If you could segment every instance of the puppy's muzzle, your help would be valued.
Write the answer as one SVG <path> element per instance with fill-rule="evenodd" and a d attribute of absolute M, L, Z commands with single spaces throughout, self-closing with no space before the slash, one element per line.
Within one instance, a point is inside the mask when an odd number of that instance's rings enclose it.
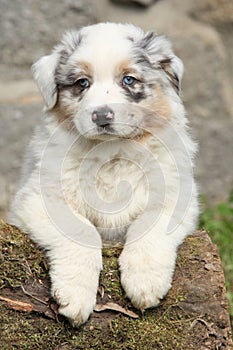
<path fill-rule="evenodd" d="M 100 107 L 92 112 L 92 121 L 99 127 L 103 127 L 103 128 L 108 126 L 113 122 L 114 118 L 114 113 L 111 108 L 107 106 L 102 106 L 104 107 Z"/>

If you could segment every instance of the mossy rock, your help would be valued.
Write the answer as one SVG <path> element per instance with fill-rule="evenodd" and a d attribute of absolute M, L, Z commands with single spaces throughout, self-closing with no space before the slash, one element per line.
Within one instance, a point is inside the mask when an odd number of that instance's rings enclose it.
<path fill-rule="evenodd" d="M 220 258 L 216 247 L 204 231 L 196 233 L 192 236 L 188 237 L 179 250 L 172 288 L 158 307 L 145 311 L 143 315 L 139 314 L 125 297 L 124 292 L 120 286 L 117 260 L 121 250 L 120 247 L 103 249 L 104 269 L 101 274 L 98 300 L 98 304 L 119 306 L 120 313 L 111 309 L 100 312 L 94 312 L 87 323 L 78 329 L 73 329 L 66 320 L 57 314 L 57 306 L 49 294 L 49 283 L 47 262 L 42 252 L 38 250 L 28 237 L 17 229 L 3 222 L 0 225 L 1 266 L 0 275 L 0 319 L 1 327 L 0 350 L 12 349 L 29 350 L 37 349 L 56 350 L 92 349 L 109 350 L 120 349 L 157 350 L 232 349 L 230 325 L 224 280 Z"/>

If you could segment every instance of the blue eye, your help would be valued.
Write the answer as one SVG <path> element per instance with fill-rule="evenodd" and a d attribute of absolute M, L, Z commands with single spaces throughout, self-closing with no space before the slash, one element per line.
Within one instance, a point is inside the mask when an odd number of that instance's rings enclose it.
<path fill-rule="evenodd" d="M 82 79 L 78 79 L 76 83 L 77 84 L 83 89 L 85 89 L 89 87 L 90 85 L 90 83 L 88 79 L 86 78 L 80 78 Z"/>
<path fill-rule="evenodd" d="M 136 78 L 135 78 L 132 76 L 124 76 L 122 82 L 124 83 L 122 84 L 126 86 L 130 86 L 132 85 L 136 82 Z"/>

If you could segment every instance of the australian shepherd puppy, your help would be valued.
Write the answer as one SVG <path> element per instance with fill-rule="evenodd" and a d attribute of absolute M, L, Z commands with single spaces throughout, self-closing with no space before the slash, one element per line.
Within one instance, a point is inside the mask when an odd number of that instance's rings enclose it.
<path fill-rule="evenodd" d="M 194 231 L 198 214 L 197 193 L 192 171 L 196 145 L 189 136 L 185 112 L 180 96 L 180 86 L 183 70 L 182 61 L 174 54 L 168 39 L 151 32 L 144 33 L 141 29 L 128 24 L 101 23 L 66 33 L 61 41 L 48 56 L 43 57 L 32 66 L 34 76 L 45 102 L 44 116 L 34 135 L 28 148 L 20 186 L 10 211 L 10 222 L 29 233 L 31 238 L 46 251 L 50 263 L 51 293 L 59 305 L 59 312 L 68 318 L 75 327 L 84 323 L 92 312 L 95 305 L 100 271 L 102 267 L 101 249 L 103 242 L 122 242 L 123 248 L 119 260 L 122 286 L 134 306 L 141 310 L 156 306 L 166 294 L 171 286 L 178 247 L 186 236 Z"/>

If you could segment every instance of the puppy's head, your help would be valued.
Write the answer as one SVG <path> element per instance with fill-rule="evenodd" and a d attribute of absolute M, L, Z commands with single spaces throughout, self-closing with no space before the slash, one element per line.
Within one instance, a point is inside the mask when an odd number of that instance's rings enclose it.
<path fill-rule="evenodd" d="M 144 33 L 140 28 L 126 24 L 102 23 L 82 28 L 80 31 L 69 32 L 65 34 L 61 43 L 55 47 L 51 55 L 43 57 L 33 65 L 33 73 L 44 98 L 47 111 L 51 111 L 60 121 L 70 119 L 73 129 L 90 139 L 103 139 L 109 136 L 113 137 L 132 138 L 144 135 L 145 133 L 152 132 L 166 123 L 172 116 L 175 104 L 180 103 L 179 95 L 183 66 L 181 60 L 175 56 L 167 39 L 152 32 Z"/>

